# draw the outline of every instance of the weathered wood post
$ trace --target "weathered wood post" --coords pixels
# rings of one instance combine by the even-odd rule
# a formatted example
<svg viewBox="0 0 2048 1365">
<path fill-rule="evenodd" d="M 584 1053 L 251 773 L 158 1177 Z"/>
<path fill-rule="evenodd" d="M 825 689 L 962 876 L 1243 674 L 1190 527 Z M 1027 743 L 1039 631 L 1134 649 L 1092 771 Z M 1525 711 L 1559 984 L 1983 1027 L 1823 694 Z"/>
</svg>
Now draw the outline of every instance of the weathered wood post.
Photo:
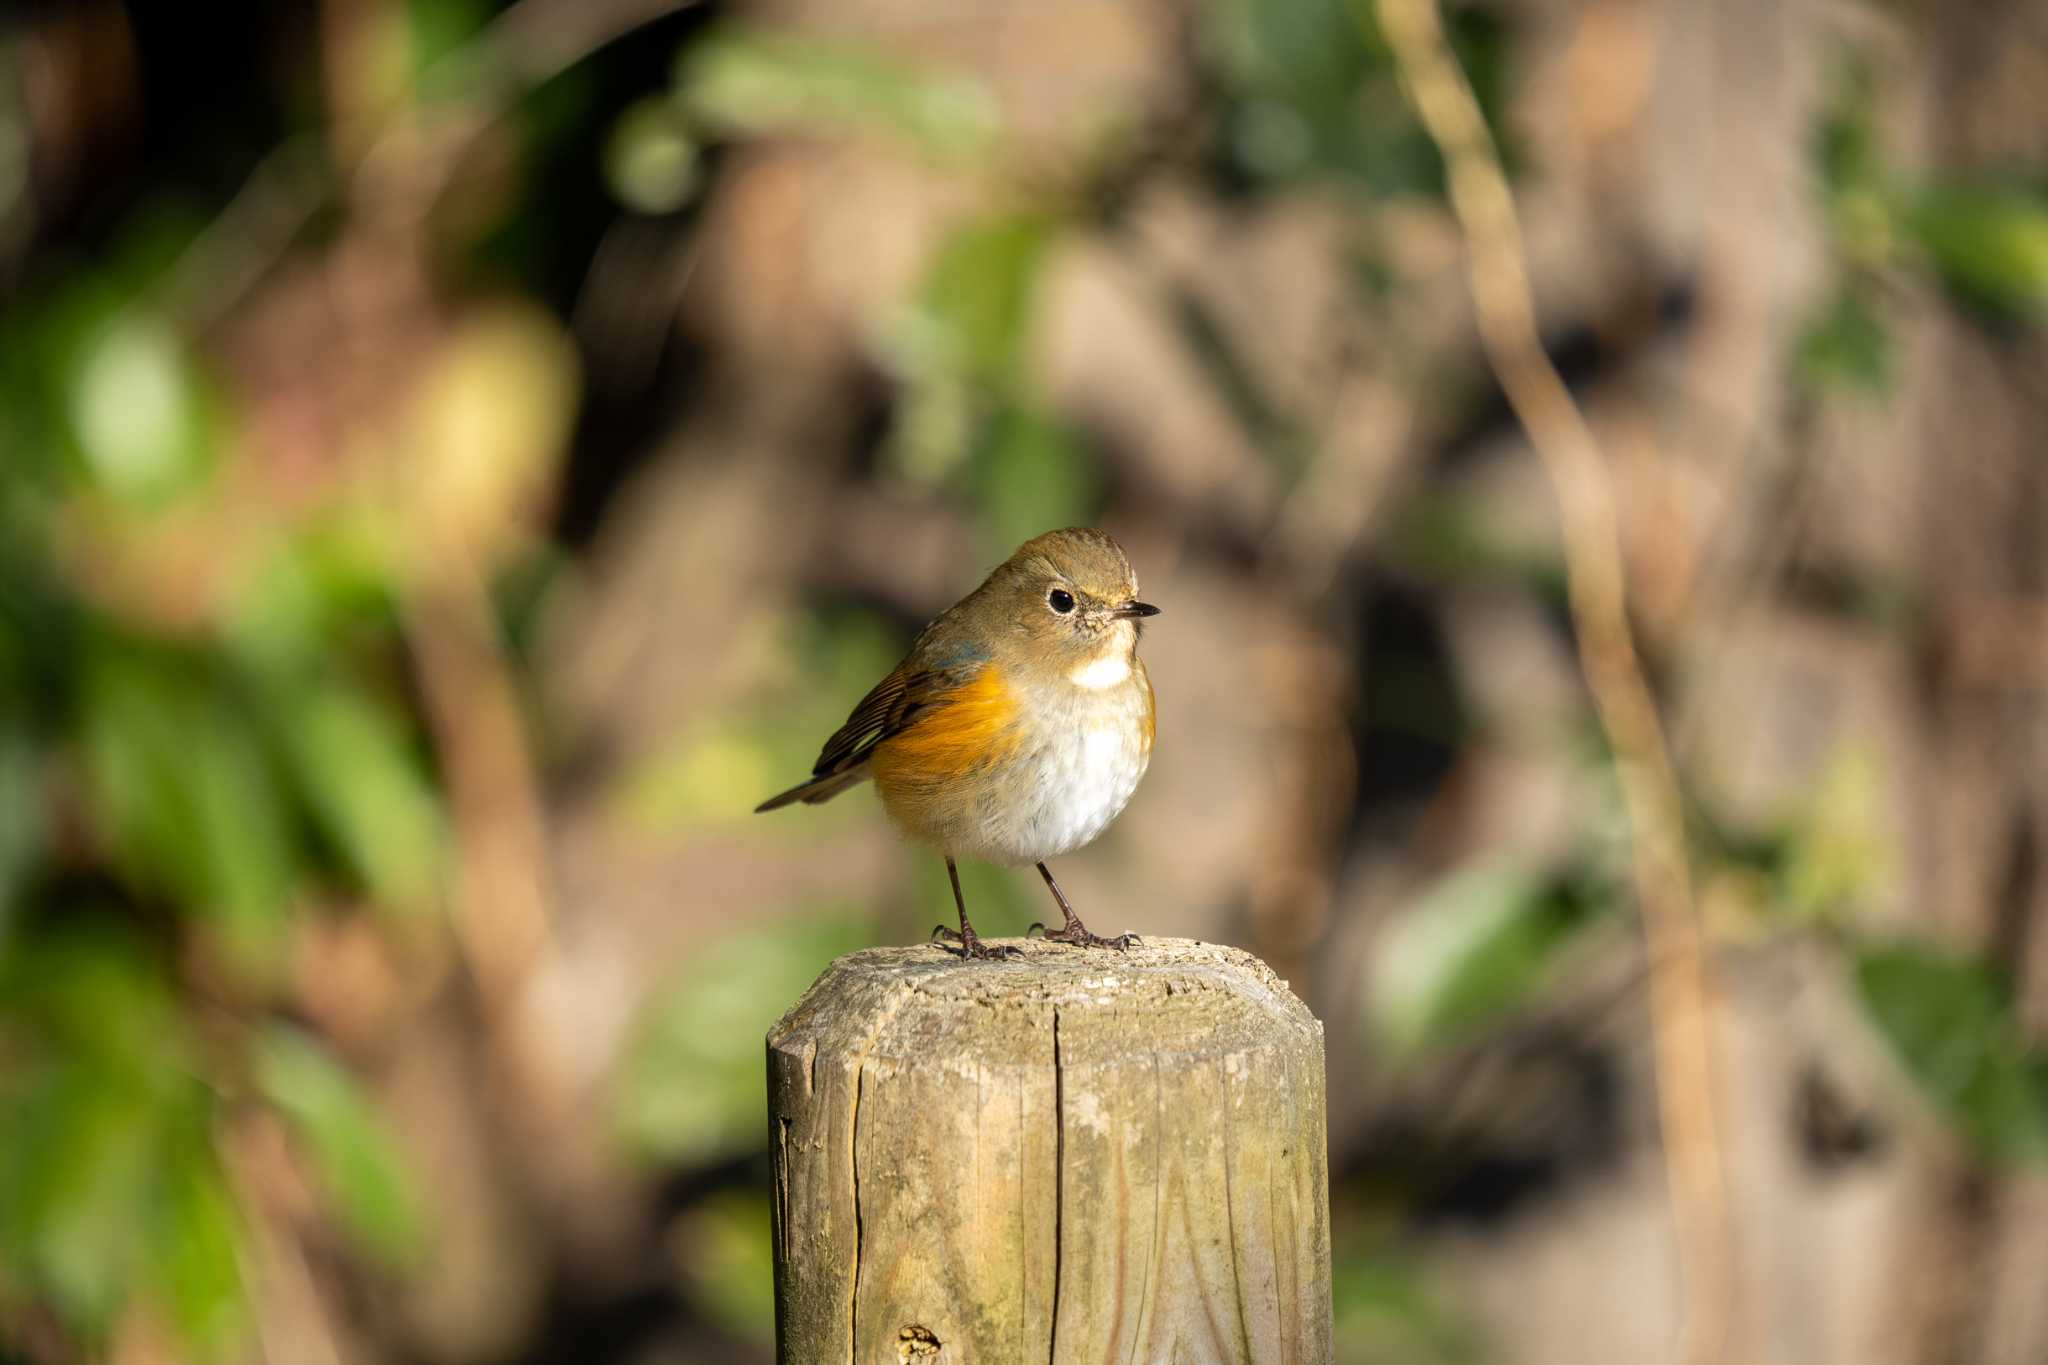
<svg viewBox="0 0 2048 1365">
<path fill-rule="evenodd" d="M 1027 1362 L 1325 1365 L 1331 1354 L 1331 1297 L 1322 1028 L 1265 964 L 1239 950 L 1181 940 L 1151 940 L 1125 954 L 1018 940 L 1023 961 L 967 963 L 935 947 L 869 949 L 838 959 L 768 1034 L 778 1353 L 783 1365 L 1018 1365 Z"/>
</svg>

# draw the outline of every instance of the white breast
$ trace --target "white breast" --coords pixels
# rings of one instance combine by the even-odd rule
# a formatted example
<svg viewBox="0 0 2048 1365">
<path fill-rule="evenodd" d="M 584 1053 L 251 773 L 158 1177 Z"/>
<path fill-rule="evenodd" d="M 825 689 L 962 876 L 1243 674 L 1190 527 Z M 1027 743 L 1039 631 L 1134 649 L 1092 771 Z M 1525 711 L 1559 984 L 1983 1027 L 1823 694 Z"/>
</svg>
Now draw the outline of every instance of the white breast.
<svg viewBox="0 0 2048 1365">
<path fill-rule="evenodd" d="M 1129 802 L 1148 766 L 1150 746 L 1146 732 L 1149 690 L 1141 684 L 1076 690 L 1049 708 L 1033 730 L 1043 738 L 1012 760 L 1020 768 L 1005 785 L 1009 792 L 1029 792 L 1027 799 L 1005 801 L 1000 811 L 983 808 L 985 821 L 976 832 L 980 846 L 959 851 L 989 861 L 1019 866 L 1046 861 L 1084 846 L 1099 837 Z M 1124 662 L 1125 680 L 1129 680 L 1130 664 Z"/>
<path fill-rule="evenodd" d="M 1079 687 L 1092 691 L 1100 691 L 1121 685 L 1131 677 L 1132 669 L 1128 655 L 1120 651 L 1101 656 L 1074 669 L 1068 676 Z"/>
</svg>

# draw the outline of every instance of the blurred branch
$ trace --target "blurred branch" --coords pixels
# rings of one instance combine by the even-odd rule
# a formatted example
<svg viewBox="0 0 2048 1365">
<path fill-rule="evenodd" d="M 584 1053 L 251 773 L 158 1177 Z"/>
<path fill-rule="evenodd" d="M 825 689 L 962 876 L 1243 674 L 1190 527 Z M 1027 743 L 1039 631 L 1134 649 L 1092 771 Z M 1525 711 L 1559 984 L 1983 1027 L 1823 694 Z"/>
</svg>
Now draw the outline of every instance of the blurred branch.
<svg viewBox="0 0 2048 1365">
<path fill-rule="evenodd" d="M 238 192 L 182 254 L 165 284 L 166 306 L 195 332 L 204 332 L 222 320 L 254 288 L 268 268 L 281 258 L 319 206 L 325 182 L 311 138 L 300 136 L 280 144 L 259 163 Z"/>
<path fill-rule="evenodd" d="M 493 1013 L 515 1008 L 529 979 L 551 952 L 545 821 L 534 755 L 487 587 L 489 564 L 474 548 L 443 547 L 436 569 L 419 585 L 406 623 L 429 721 L 445 767 L 462 852 L 456 928 L 482 995 Z M 360 221 L 378 216 L 397 231 L 379 235 L 375 223 L 358 223 L 357 234 L 384 266 L 378 274 L 420 286 L 414 264 L 429 254 L 418 230 L 469 148 L 524 93 L 634 29 L 686 7 L 695 0 L 612 0 L 605 4 L 569 0 L 521 0 L 423 75 L 418 86 L 430 94 L 452 89 L 451 109 L 438 112 L 423 99 L 406 98 L 374 129 L 358 164 L 353 203 Z M 356 7 L 338 10 L 337 31 L 366 21 Z M 374 107 L 374 92 L 360 92 L 353 104 Z M 528 1083 L 545 1083 L 531 1065 Z"/>
<path fill-rule="evenodd" d="M 1704 947 L 1689 880 L 1679 789 L 1655 700 L 1634 645 L 1613 492 L 1598 442 L 1541 343 L 1525 250 L 1512 193 L 1479 105 L 1445 38 L 1435 0 L 1379 0 L 1379 15 L 1409 95 L 1444 160 L 1451 202 L 1465 237 L 1467 269 L 1482 342 L 1503 388 L 1543 463 L 1558 500 L 1571 606 L 1583 672 L 1616 758 L 1617 775 L 1632 828 L 1634 876 L 1651 964 L 1649 992 L 1660 1122 L 1685 1295 L 1683 1358 L 1692 1362 L 1719 1359 L 1728 1348 L 1734 1296 L 1732 1233 L 1718 1124 Z"/>
<path fill-rule="evenodd" d="M 545 818 L 525 721 L 489 599 L 475 566 L 452 555 L 409 605 L 406 635 L 414 651 L 422 696 L 445 772 L 460 848 L 455 925 L 483 1001 L 493 1015 L 518 1008 L 533 972 L 551 951 Z"/>
<path fill-rule="evenodd" d="M 433 118 L 421 101 L 407 101 L 366 144 L 357 169 L 372 188 L 361 197 L 367 204 L 389 199 L 421 216 L 435 203 L 468 149 L 505 114 L 519 95 L 555 77 L 599 49 L 646 24 L 694 4 L 697 0 L 613 0 L 609 3 L 575 3 L 571 0 L 520 0 L 470 41 L 431 66 L 419 79 L 419 88 L 431 96 L 450 89 L 461 92 L 452 111 Z"/>
<path fill-rule="evenodd" d="M 650 383 L 660 359 L 665 336 L 677 320 L 704 250 L 706 235 L 700 228 L 679 239 L 669 225 L 623 218 L 607 229 L 597 246 L 570 313 L 569 326 L 589 357 L 589 381 L 614 394 L 638 394 Z"/>
<path fill-rule="evenodd" d="M 283 1128 L 274 1114 L 252 1111 L 228 1117 L 219 1136 L 221 1157 L 247 1225 L 250 1240 L 247 1273 L 261 1282 L 266 1311 L 258 1318 L 259 1342 L 264 1360 L 299 1365 L 346 1365 L 350 1354 L 344 1350 L 330 1309 L 291 1216 L 292 1205 L 303 1200 L 301 1183 L 292 1169 Z"/>
<path fill-rule="evenodd" d="M 1960 686 L 1977 691 L 2032 691 L 2048 688 L 2048 601 L 2032 596 L 1971 595 L 1957 601 L 1939 615 L 1942 649 Z"/>
<path fill-rule="evenodd" d="M 1366 533 L 1405 468 L 1416 418 L 1414 403 L 1394 385 L 1358 366 L 1348 367 L 1318 437 L 1307 443 L 1318 455 L 1281 503 L 1269 541 L 1287 557 L 1305 597 L 1313 601 L 1331 592 L 1353 548 Z"/>
<path fill-rule="evenodd" d="M 507 82 L 519 89 L 540 83 L 629 33 L 694 4 L 697 0 L 611 0 L 604 2 L 553 0 L 521 0 L 495 18 L 473 43 L 457 51 L 428 74 L 429 86 L 445 70 L 483 70 L 486 85 Z"/>
<path fill-rule="evenodd" d="M 466 44 L 434 64 L 420 80 L 425 89 L 461 88 L 470 92 L 454 135 L 437 144 L 424 178 L 411 184 L 416 206 L 430 205 L 468 147 L 505 112 L 517 95 L 556 76 L 627 33 L 695 4 L 698 0 L 627 0 L 579 5 L 560 0 L 521 0 Z M 333 189 L 312 139 L 299 136 L 283 143 L 261 161 L 232 199 L 180 258 L 166 286 L 167 305 L 195 331 L 203 331 L 225 316 L 284 254 Z M 365 160 L 418 158 L 422 137 L 420 110 L 409 103 L 371 143 Z"/>
<path fill-rule="evenodd" d="M 460 848 L 454 925 L 502 1056 L 529 1111 L 553 1116 L 565 1112 L 566 1085 L 559 1053 L 531 1029 L 528 986 L 554 957 L 546 818 L 531 734 L 488 587 L 493 561 L 480 545 L 442 530 L 431 535 L 432 561 L 419 567 L 404 620 L 430 730 L 443 767 Z M 345 191 L 352 214 L 348 245 L 362 253 L 371 275 L 423 312 L 432 312 L 425 266 L 432 253 L 423 226 L 471 147 L 514 107 L 517 98 L 630 31 L 688 6 L 695 0 L 521 0 L 459 49 L 435 64 L 385 112 L 372 88 L 341 99 L 333 124 L 342 126 L 349 109 L 377 110 Z M 361 9 L 338 2 L 337 30 L 366 20 Z"/>
</svg>

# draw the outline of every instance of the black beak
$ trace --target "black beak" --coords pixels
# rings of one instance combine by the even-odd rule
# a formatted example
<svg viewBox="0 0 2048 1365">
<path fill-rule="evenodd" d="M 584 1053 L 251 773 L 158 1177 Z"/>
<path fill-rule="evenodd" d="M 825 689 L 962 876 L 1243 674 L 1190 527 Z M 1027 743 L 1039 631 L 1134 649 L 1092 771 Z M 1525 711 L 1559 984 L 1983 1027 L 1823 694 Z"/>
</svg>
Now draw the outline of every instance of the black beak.
<svg viewBox="0 0 2048 1365">
<path fill-rule="evenodd" d="M 1134 600 L 1115 609 L 1109 614 L 1116 619 L 1137 619 L 1160 615 L 1160 608 L 1150 604 Z"/>
</svg>

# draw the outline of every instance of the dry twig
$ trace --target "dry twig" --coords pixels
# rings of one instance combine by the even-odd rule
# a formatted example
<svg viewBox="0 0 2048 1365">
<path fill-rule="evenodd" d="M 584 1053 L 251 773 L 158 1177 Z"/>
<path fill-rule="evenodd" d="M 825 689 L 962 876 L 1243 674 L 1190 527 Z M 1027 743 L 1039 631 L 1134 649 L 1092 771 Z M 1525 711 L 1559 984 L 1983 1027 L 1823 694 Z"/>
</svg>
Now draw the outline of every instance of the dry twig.
<svg viewBox="0 0 2048 1365">
<path fill-rule="evenodd" d="M 1660 1125 L 1685 1298 L 1682 1358 L 1691 1363 L 1719 1359 L 1728 1348 L 1734 1303 L 1732 1233 L 1718 1124 L 1704 944 L 1690 888 L 1679 788 L 1658 709 L 1634 645 L 1613 491 L 1598 441 L 1541 344 L 1523 239 L 1505 172 L 1472 90 L 1446 41 L 1435 0 L 1379 0 L 1378 12 L 1408 93 L 1445 162 L 1451 201 L 1465 238 L 1467 269 L 1481 340 L 1504 391 L 1545 467 L 1559 504 L 1570 599 L 1582 669 L 1612 748 L 1632 834 L 1633 876 L 1651 964 L 1649 990 Z"/>
</svg>

